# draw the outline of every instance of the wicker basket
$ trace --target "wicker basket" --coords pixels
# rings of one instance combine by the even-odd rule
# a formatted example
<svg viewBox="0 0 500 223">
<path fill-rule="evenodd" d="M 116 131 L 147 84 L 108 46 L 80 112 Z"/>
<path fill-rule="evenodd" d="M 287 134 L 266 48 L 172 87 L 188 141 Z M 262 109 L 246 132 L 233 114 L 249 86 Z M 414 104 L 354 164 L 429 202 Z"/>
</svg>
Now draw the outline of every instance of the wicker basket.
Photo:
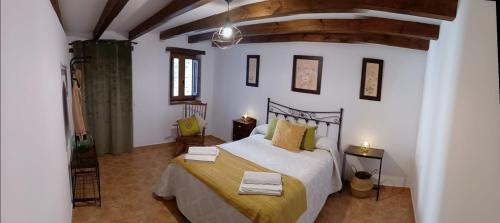
<svg viewBox="0 0 500 223">
<path fill-rule="evenodd" d="M 375 172 L 378 170 L 375 170 L 371 173 L 364 171 L 355 171 L 355 174 L 350 184 L 351 186 L 351 192 L 354 197 L 362 198 L 366 198 L 371 196 L 372 195 L 373 183 L 371 179 L 373 172 Z"/>
</svg>

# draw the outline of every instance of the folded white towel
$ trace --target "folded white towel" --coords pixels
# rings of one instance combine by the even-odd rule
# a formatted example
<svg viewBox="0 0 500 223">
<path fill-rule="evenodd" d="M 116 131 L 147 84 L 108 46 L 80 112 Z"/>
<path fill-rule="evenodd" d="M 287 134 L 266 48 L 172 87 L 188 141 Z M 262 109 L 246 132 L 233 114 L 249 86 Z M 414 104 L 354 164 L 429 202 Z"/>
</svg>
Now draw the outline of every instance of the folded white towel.
<svg viewBox="0 0 500 223">
<path fill-rule="evenodd" d="M 271 185 L 253 184 L 249 184 L 241 183 L 240 186 L 241 189 L 246 190 L 260 190 L 277 191 L 282 191 L 282 185 Z"/>
<path fill-rule="evenodd" d="M 267 185 L 247 184 L 241 183 L 240 185 L 239 192 L 237 193 L 244 195 L 264 195 L 281 196 L 282 192 L 282 185 Z"/>
<path fill-rule="evenodd" d="M 281 196 L 282 194 L 281 192 L 271 191 L 239 191 L 238 194 L 243 195 L 262 195 L 277 196 Z"/>
<path fill-rule="evenodd" d="M 186 160 L 202 161 L 209 162 L 215 162 L 217 156 L 215 155 L 200 155 L 186 154 L 184 158 Z"/>
<path fill-rule="evenodd" d="M 215 147 L 189 147 L 188 152 L 188 154 L 195 155 L 218 155 L 218 149 Z"/>
<path fill-rule="evenodd" d="M 245 171 L 244 174 L 243 178 L 242 183 L 249 184 L 254 184 L 273 185 L 281 185 L 281 174 L 278 173 L 262 172 Z"/>
</svg>

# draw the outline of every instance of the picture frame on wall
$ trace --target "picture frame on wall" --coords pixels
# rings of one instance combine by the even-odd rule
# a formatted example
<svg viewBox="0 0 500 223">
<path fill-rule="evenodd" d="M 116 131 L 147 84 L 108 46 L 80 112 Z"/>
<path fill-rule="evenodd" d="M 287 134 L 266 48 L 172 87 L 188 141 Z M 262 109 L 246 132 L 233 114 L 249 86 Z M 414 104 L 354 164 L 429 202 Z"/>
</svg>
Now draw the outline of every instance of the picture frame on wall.
<svg viewBox="0 0 500 223">
<path fill-rule="evenodd" d="M 367 58 L 363 58 L 362 66 L 362 70 L 360 92 L 360 99 L 377 101 L 381 101 L 382 82 L 383 74 L 383 69 L 384 61 L 379 59 Z"/>
<path fill-rule="evenodd" d="M 247 59 L 246 78 L 246 86 L 258 87 L 259 79 L 260 59 L 260 55 L 247 55 Z"/>
<path fill-rule="evenodd" d="M 71 111 L 69 105 L 68 101 L 71 100 L 70 94 L 71 89 L 70 84 L 71 86 L 71 81 L 68 77 L 67 70 L 66 66 L 61 64 L 60 67 L 61 87 L 62 85 L 61 91 L 62 103 L 64 119 L 64 122 L 66 145 L 67 150 L 70 147 L 68 146 L 71 141 L 72 135 L 70 127 L 70 119 L 69 112 Z"/>
<path fill-rule="evenodd" d="M 319 56 L 294 55 L 293 62 L 292 84 L 291 89 L 292 91 L 313 94 L 320 94 L 321 90 L 322 69 L 323 61 L 323 57 Z"/>
</svg>

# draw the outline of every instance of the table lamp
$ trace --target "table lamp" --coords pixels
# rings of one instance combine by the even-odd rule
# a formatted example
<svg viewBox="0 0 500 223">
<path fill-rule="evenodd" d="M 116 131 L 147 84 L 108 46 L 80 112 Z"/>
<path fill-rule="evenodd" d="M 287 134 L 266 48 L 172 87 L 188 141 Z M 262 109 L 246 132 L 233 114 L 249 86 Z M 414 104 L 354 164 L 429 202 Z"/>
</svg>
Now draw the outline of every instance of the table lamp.
<svg viewBox="0 0 500 223">
<path fill-rule="evenodd" d="M 370 144 L 366 141 L 364 141 L 361 148 L 363 154 L 366 155 L 368 153 L 370 146 Z"/>
</svg>

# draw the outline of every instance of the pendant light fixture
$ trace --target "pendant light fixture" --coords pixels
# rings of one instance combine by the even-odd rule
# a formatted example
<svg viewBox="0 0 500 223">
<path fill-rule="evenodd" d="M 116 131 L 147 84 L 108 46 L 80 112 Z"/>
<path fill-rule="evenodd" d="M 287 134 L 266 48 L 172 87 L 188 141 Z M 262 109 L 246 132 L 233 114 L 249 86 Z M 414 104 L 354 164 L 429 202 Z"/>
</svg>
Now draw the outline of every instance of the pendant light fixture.
<svg viewBox="0 0 500 223">
<path fill-rule="evenodd" d="M 233 0 L 225 0 L 227 3 L 227 12 L 225 21 L 222 27 L 221 27 L 215 32 L 214 33 L 212 37 L 212 41 L 218 48 L 223 49 L 227 49 L 231 48 L 236 45 L 242 40 L 243 36 L 240 30 L 230 22 L 229 16 L 229 12 L 230 10 L 229 6 L 232 1 Z"/>
</svg>

